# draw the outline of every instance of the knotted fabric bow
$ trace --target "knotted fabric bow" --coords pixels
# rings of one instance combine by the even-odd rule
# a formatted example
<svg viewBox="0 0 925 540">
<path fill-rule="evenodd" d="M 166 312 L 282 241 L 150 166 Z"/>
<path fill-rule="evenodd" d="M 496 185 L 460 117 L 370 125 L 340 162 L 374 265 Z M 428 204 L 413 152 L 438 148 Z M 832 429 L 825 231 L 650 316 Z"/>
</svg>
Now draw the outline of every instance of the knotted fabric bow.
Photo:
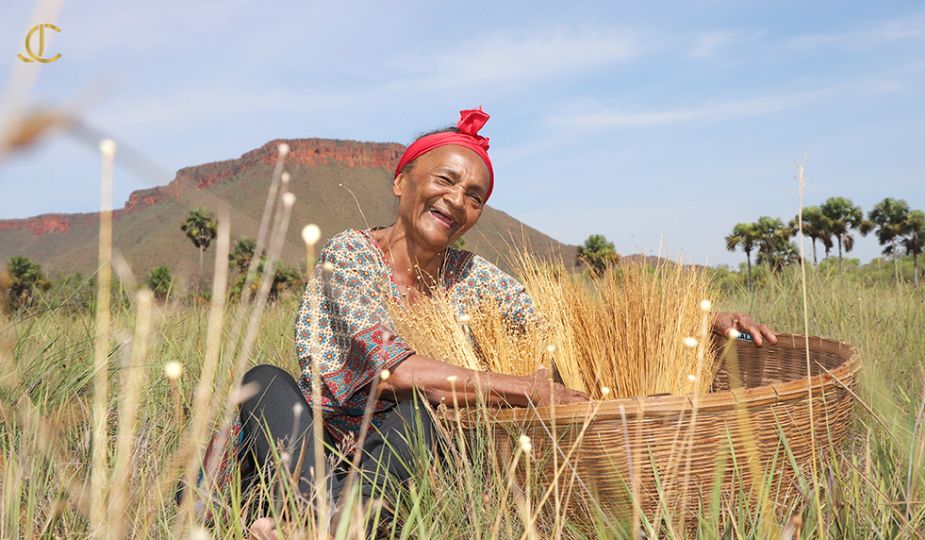
<svg viewBox="0 0 925 540">
<path fill-rule="evenodd" d="M 478 154 L 485 163 L 489 171 L 489 186 L 485 199 L 486 203 L 493 189 L 493 168 L 487 152 L 489 148 L 489 139 L 478 134 L 479 131 L 491 117 L 479 107 L 478 109 L 460 110 L 460 119 L 456 126 L 459 132 L 441 132 L 425 136 L 417 140 L 408 147 L 403 154 L 396 168 L 394 176 L 398 176 L 406 165 L 421 155 L 436 148 L 447 145 L 455 145 L 462 146 L 471 150 Z"/>
</svg>

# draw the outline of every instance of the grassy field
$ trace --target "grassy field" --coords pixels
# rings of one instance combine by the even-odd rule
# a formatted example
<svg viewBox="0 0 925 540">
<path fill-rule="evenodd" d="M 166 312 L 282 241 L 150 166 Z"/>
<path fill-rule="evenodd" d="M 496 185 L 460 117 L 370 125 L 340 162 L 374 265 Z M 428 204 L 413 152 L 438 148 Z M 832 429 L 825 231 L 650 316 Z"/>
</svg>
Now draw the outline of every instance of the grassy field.
<svg viewBox="0 0 925 540">
<path fill-rule="evenodd" d="M 185 433 L 192 420 L 205 413 L 209 419 L 223 400 L 235 369 L 233 321 L 226 321 L 215 386 L 216 396 L 207 412 L 194 407 L 194 395 L 207 347 L 209 306 L 155 306 L 148 354 L 132 354 L 137 310 L 133 304 L 115 308 L 110 356 L 109 431 L 110 444 L 103 494 L 90 489 L 94 338 L 95 330 L 93 314 L 64 310 L 65 298 L 52 298 L 33 311 L 4 322 L 0 334 L 0 537 L 82 537 L 97 531 L 101 536 L 245 538 L 252 517 L 235 484 L 209 530 L 182 514 L 173 501 L 176 483 L 182 474 Z M 805 483 L 811 488 L 785 514 L 771 518 L 786 538 L 917 538 L 925 531 L 925 438 L 923 431 L 925 399 L 925 289 L 875 283 L 836 273 L 809 273 L 809 333 L 857 344 L 864 361 L 849 444 L 840 449 L 830 468 Z M 633 537 L 628 523 L 598 520 L 595 530 L 579 530 L 565 514 L 533 522 L 523 507 L 531 502 L 512 489 L 507 464 L 492 466 L 492 447 L 479 438 L 466 449 L 450 448 L 451 459 L 440 461 L 421 460 L 419 477 L 405 490 L 397 519 L 387 533 L 393 538 L 568 538 Z M 746 311 L 780 331 L 803 332 L 803 315 L 798 268 L 767 279 L 754 294 L 730 285 L 715 300 L 720 309 Z M 294 373 L 298 370 L 291 331 L 297 299 L 288 297 L 266 309 L 248 364 L 274 363 Z M 765 538 L 759 513 L 744 505 L 726 504 L 700 511 L 699 536 L 721 538 Z M 288 516 L 287 537 L 311 537 L 315 534 L 309 514 L 298 509 L 284 488 L 263 487 L 275 516 Z M 94 503 L 109 494 L 103 529 L 90 529 Z M 346 520 L 331 533 L 340 539 L 364 536 L 355 520 Z M 177 380 L 165 377 L 164 365 L 173 360 L 182 363 L 183 373 Z M 668 534 L 662 524 L 642 520 L 648 538 Z M 138 397 L 137 423 L 133 419 L 130 396 Z M 126 392 L 125 385 L 135 385 L 141 390 Z"/>
</svg>

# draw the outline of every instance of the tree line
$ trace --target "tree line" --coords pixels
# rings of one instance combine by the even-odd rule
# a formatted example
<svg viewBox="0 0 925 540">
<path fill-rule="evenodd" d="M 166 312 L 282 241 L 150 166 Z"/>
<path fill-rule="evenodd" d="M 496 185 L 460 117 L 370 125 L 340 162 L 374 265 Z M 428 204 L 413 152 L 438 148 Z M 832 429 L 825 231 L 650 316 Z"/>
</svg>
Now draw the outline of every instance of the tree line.
<svg viewBox="0 0 925 540">
<path fill-rule="evenodd" d="M 897 283 L 899 279 L 898 263 L 900 255 L 911 255 L 913 262 L 913 279 L 916 287 L 919 283 L 918 257 L 925 249 L 925 212 L 911 209 L 905 200 L 886 198 L 874 206 L 866 216 L 859 206 L 845 197 L 830 197 L 822 205 L 804 207 L 802 214 L 803 235 L 811 240 L 813 265 L 819 264 L 817 246 L 822 246 L 826 260 L 836 247 L 840 268 L 845 254 L 851 252 L 855 243 L 855 234 L 875 234 L 884 254 L 893 258 Z M 799 234 L 799 215 L 785 223 L 779 218 L 762 216 L 756 222 L 736 224 L 724 241 L 729 251 L 742 250 L 746 257 L 746 281 L 748 288 L 752 289 L 752 253 L 756 264 L 765 264 L 772 272 L 779 272 L 783 267 L 799 261 L 799 251 L 792 239 Z M 52 284 L 38 263 L 22 256 L 13 256 L 8 260 L 5 274 L 0 272 L 0 291 L 4 291 L 6 305 L 15 310 L 32 306 L 38 294 L 50 289 Z M 179 227 L 197 250 L 199 266 L 197 298 L 206 299 L 209 293 L 203 289 L 205 254 L 217 234 L 217 220 L 212 212 L 203 207 L 191 210 Z M 617 264 L 620 258 L 612 242 L 602 235 L 592 234 L 576 249 L 576 265 L 595 275 L 601 275 L 607 267 Z M 229 255 L 229 264 L 235 274 L 229 290 L 233 298 L 241 295 L 255 251 L 254 239 L 242 237 L 237 239 Z M 160 265 L 147 272 L 144 282 L 159 300 L 166 300 L 174 292 L 175 282 L 172 270 L 167 265 Z M 286 291 L 297 290 L 303 282 L 302 271 L 278 261 L 269 299 L 276 299 Z M 93 285 L 94 281 L 76 274 L 63 279 L 68 284 Z M 265 261 L 262 256 L 255 267 L 258 273 L 263 273 Z M 453 246 L 462 250 L 465 244 L 460 238 Z M 80 301 L 89 305 L 93 299 L 87 298 Z M 255 291 L 258 284 L 255 280 L 251 285 Z"/>
<path fill-rule="evenodd" d="M 180 228 L 198 251 L 199 272 L 198 277 L 199 296 L 205 297 L 209 294 L 204 290 L 204 256 L 217 234 L 217 220 L 213 212 L 204 208 L 194 208 L 187 216 Z M 237 239 L 229 254 L 229 265 L 236 274 L 229 289 L 233 298 L 239 297 L 246 283 L 246 276 L 255 254 L 256 242 L 247 236 Z M 299 270 L 277 261 L 269 296 L 270 301 L 277 299 L 284 292 L 295 289 L 304 281 Z M 160 266 L 153 269 L 148 275 L 147 284 L 157 297 L 165 297 L 172 286 L 172 273 L 167 266 Z M 256 265 L 256 271 L 259 276 L 264 271 L 265 257 L 261 256 Z M 251 283 L 252 292 L 256 292 L 259 282 L 255 280 Z"/>
<path fill-rule="evenodd" d="M 804 236 L 811 241 L 813 265 L 818 264 L 817 243 L 824 249 L 824 258 L 828 258 L 832 250 L 837 247 L 839 267 L 843 268 L 843 254 L 852 251 L 855 244 L 855 234 L 866 235 L 874 232 L 884 256 L 892 257 L 896 282 L 900 281 L 899 258 L 904 255 L 912 256 L 913 263 L 913 280 L 916 287 L 919 283 L 919 270 L 918 257 L 925 249 L 925 211 L 911 209 L 904 199 L 884 198 L 865 215 L 861 208 L 845 197 L 835 196 L 816 206 L 808 206 L 802 210 L 802 228 Z M 780 271 L 784 266 L 799 261 L 799 250 L 791 239 L 799 234 L 800 216 L 798 215 L 785 224 L 780 218 L 762 216 L 754 223 L 737 223 L 725 240 L 726 248 L 730 251 L 742 250 L 746 257 L 747 288 L 751 289 L 752 257 L 754 252 L 756 264 L 765 264 L 773 271 Z"/>
<path fill-rule="evenodd" d="M 41 294 L 52 288 L 52 282 L 45 274 L 40 264 L 24 256 L 13 256 L 7 261 L 6 272 L 0 272 L 0 291 L 4 292 L 4 302 L 7 308 L 16 311 L 34 306 Z M 179 228 L 198 251 L 198 285 L 192 296 L 197 300 L 207 300 L 209 293 L 204 288 L 205 254 L 217 234 L 217 222 L 214 213 L 203 207 L 191 210 Z M 256 244 L 253 239 L 242 237 L 237 239 L 229 255 L 229 263 L 233 276 L 229 290 L 231 298 L 239 297 L 246 283 L 246 275 L 254 257 Z M 176 280 L 170 266 L 160 265 L 150 270 L 145 276 L 144 283 L 160 301 L 165 301 L 175 293 Z M 304 281 L 301 271 L 278 261 L 268 300 L 275 300 L 285 292 L 298 289 Z M 63 278 L 56 282 L 56 287 L 64 288 L 89 289 L 95 288 L 95 278 L 85 279 L 78 273 Z M 93 302 L 92 296 L 79 295 L 69 290 L 67 295 L 75 308 L 82 309 L 89 308 Z M 258 276 L 264 271 L 265 259 L 262 255 L 256 266 Z M 255 280 L 249 285 L 255 293 L 260 281 Z M 114 290 L 122 286 L 114 279 Z"/>
</svg>

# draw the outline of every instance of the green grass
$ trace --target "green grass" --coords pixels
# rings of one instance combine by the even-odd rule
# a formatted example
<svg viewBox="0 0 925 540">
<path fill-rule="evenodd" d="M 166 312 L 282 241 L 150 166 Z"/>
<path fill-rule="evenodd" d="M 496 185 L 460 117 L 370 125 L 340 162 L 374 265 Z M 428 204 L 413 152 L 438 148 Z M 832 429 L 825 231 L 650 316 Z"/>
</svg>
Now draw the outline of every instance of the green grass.
<svg viewBox="0 0 925 540">
<path fill-rule="evenodd" d="M 925 443 L 923 410 L 925 382 L 925 287 L 921 289 L 830 273 L 809 271 L 809 333 L 851 342 L 859 347 L 863 361 L 851 437 L 817 479 L 807 470 L 799 471 L 805 490 L 783 515 L 765 516 L 779 526 L 802 522 L 802 538 L 917 538 L 925 529 Z M 0 537 L 62 536 L 89 536 L 90 403 L 92 398 L 93 318 L 91 313 L 57 308 L 64 301 L 60 297 L 3 325 L 0 340 Z M 397 520 L 388 533 L 394 538 L 587 538 L 632 536 L 630 522 L 601 517 L 588 524 L 567 516 L 524 518 L 544 487 L 535 479 L 530 485 L 533 498 L 524 497 L 519 484 L 507 474 L 511 467 L 497 451 L 499 442 L 483 432 L 470 442 L 463 460 L 460 447 L 451 445 L 447 460 L 420 460 L 418 477 L 403 492 Z M 208 306 L 170 305 L 157 310 L 153 342 L 143 366 L 147 373 L 131 465 L 133 470 L 129 491 L 110 495 L 127 498 L 126 512 L 120 517 L 129 537 L 175 537 L 186 527 L 178 522 L 173 490 L 180 475 L 174 458 L 190 418 L 193 393 L 204 354 Z M 780 331 L 803 333 L 799 272 L 791 269 L 778 276 L 766 276 L 754 295 L 727 283 L 725 297 L 717 299 L 720 309 L 746 311 Z M 741 497 L 727 500 L 716 495 L 699 510 L 697 527 L 702 538 L 763 538 L 760 514 Z M 289 296 L 267 309 L 249 364 L 272 363 L 296 373 L 292 327 L 297 299 Z M 114 338 L 111 350 L 110 465 L 114 459 L 120 388 L 134 325 L 134 310 L 131 305 L 116 308 Z M 211 534 L 226 538 L 246 538 L 246 526 L 254 517 L 235 483 Z M 270 482 L 264 490 L 274 515 L 286 518 L 289 536 L 301 531 L 311 537 L 311 516 Z M 233 369 L 232 336 L 226 336 L 219 372 L 219 394 L 223 393 Z M 652 516 L 642 516 L 641 523 L 651 536 L 670 535 L 670 516 L 655 524 Z M 171 360 L 181 361 L 186 369 L 178 382 L 166 379 L 162 365 Z M 355 524 L 347 521 L 335 536 L 352 539 L 362 534 Z M 522 471 L 523 458 L 515 448 L 513 457 Z M 784 458 L 776 467 L 796 467 Z M 774 487 L 768 481 L 765 496 L 771 498 Z"/>
</svg>

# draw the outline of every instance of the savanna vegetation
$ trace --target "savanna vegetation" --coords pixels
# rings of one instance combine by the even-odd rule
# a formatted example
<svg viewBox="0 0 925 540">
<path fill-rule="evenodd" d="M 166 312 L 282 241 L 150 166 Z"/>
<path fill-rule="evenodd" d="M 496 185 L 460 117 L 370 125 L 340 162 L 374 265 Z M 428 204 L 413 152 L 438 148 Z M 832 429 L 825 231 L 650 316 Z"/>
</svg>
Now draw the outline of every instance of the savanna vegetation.
<svg viewBox="0 0 925 540">
<path fill-rule="evenodd" d="M 632 538 L 644 537 L 766 538 L 770 531 L 782 538 L 917 538 L 925 528 L 925 343 L 918 334 L 925 325 L 925 291 L 917 287 L 924 219 L 901 200 L 885 199 L 865 215 L 848 200 L 836 197 L 802 212 L 803 231 L 814 247 L 803 274 L 793 236 L 799 224 L 765 216 L 753 224 L 737 224 L 725 244 L 747 254 L 742 270 L 687 268 L 671 263 L 622 265 L 611 241 L 594 234 L 577 250 L 577 274 L 564 264 L 522 259 L 515 266 L 546 320 L 545 335 L 508 334 L 491 310 L 457 318 L 434 304 L 412 314 L 394 314 L 399 330 L 420 349 L 472 367 L 527 373 L 548 362 L 564 382 L 600 400 L 665 392 L 683 395 L 707 390 L 715 358 L 683 352 L 705 332 L 705 310 L 745 311 L 781 331 L 825 336 L 857 345 L 863 361 L 848 444 L 820 449 L 827 465 L 818 469 L 785 459 L 764 473 L 769 482 L 786 468 L 796 479 L 782 505 L 765 490 L 725 494 L 700 501 L 680 530 L 670 503 L 653 516 L 578 516 L 556 498 L 530 467 L 532 443 L 514 433 L 514 456 L 498 454 L 498 441 L 480 430 L 465 433 L 445 415 L 442 460 L 421 446 L 414 464 L 415 480 L 402 488 L 393 521 L 379 524 L 378 535 L 391 538 Z M 304 272 L 278 262 L 294 196 L 272 191 L 267 204 L 274 221 L 254 239 L 231 240 L 227 223 L 206 209 L 194 209 L 180 226 L 198 252 L 200 284 L 192 290 L 180 289 L 170 268 L 158 265 L 138 280 L 125 265 L 115 264 L 116 275 L 48 277 L 36 262 L 13 256 L 2 276 L 4 315 L 0 329 L 0 489 L 0 537 L 245 537 L 254 518 L 272 515 L 286 537 L 363 538 L 369 533 L 363 518 L 378 514 L 379 504 L 359 505 L 349 496 L 335 515 L 326 505 L 306 505 L 293 489 L 292 478 L 267 476 L 246 492 L 237 476 L 220 492 L 209 491 L 212 468 L 207 466 L 203 483 L 196 483 L 209 434 L 226 432 L 240 395 L 236 383 L 248 366 L 271 362 L 297 375 L 292 325 Z M 842 256 L 853 248 L 855 233 L 875 233 L 888 259 L 861 265 Z M 216 278 L 211 291 L 203 290 L 205 253 L 215 245 Z M 313 265 L 317 230 L 306 238 L 306 267 Z M 189 486 L 181 505 L 176 502 L 179 485 Z M 280 459 L 292 459 L 291 449 L 280 449 Z M 815 249 L 818 241 L 826 253 L 820 262 Z"/>
<path fill-rule="evenodd" d="M 232 300 L 218 338 L 209 332 L 210 307 L 198 302 L 170 301 L 169 273 L 158 269 L 145 280 L 155 295 L 169 300 L 153 303 L 123 279 L 113 286 L 113 334 L 107 350 L 109 448 L 105 484 L 106 533 L 131 537 L 193 535 L 244 537 L 256 510 L 247 497 L 258 495 L 268 501 L 260 511 L 281 518 L 286 536 L 310 536 L 318 531 L 311 512 L 300 505 L 287 483 L 266 483 L 245 494 L 234 479 L 229 494 L 203 501 L 208 513 L 175 505 L 175 490 L 188 462 L 192 425 L 207 419 L 208 432 L 221 427 L 229 415 L 228 394 L 240 364 L 272 363 L 296 373 L 291 327 L 298 296 L 284 293 L 266 306 L 258 329 L 242 358 L 247 322 L 261 307 L 253 302 L 245 312 Z M 895 278 L 891 266 L 845 264 L 821 264 L 807 273 L 809 333 L 848 341 L 860 347 L 863 363 L 850 444 L 833 450 L 829 467 L 814 478 L 809 470 L 799 470 L 796 500 L 773 517 L 783 535 L 826 538 L 917 537 L 925 526 L 925 442 L 923 408 L 925 341 L 918 336 L 925 323 L 925 293 Z M 0 537 L 88 536 L 95 493 L 89 490 L 94 345 L 94 279 L 70 279 L 49 288 L 40 268 L 16 260 L 19 289 L 7 288 L 8 299 L 17 301 L 2 329 L 0 348 L 4 369 L 0 391 L 0 460 L 3 498 Z M 524 512 L 524 494 L 512 485 L 510 463 L 501 463 L 488 440 L 477 436 L 464 446 L 448 436 L 449 459 L 433 460 L 422 448 L 416 481 L 404 489 L 396 520 L 381 533 L 392 538 L 565 538 L 634 537 L 628 521 L 597 521 L 591 529 L 563 511 Z M 803 332 L 803 320 L 798 267 L 769 265 L 752 276 L 751 291 L 744 275 L 715 270 L 710 295 L 721 309 L 748 311 L 782 331 Z M 708 502 L 696 515 L 701 537 L 763 538 L 757 509 L 733 499 Z M 233 272 L 246 273 L 254 250 L 243 240 L 232 251 Z M 364 536 L 356 518 L 331 524 L 330 533 L 339 539 Z M 672 516 L 662 515 L 659 522 L 642 521 L 647 537 L 681 534 L 668 528 Z M 208 370 L 210 400 L 202 401 L 203 370 Z M 85 309 L 74 309 L 75 298 L 84 298 Z"/>
<path fill-rule="evenodd" d="M 872 233 L 882 248 L 882 254 L 890 259 L 893 267 L 893 278 L 896 283 L 907 279 L 918 286 L 923 271 L 919 263 L 919 257 L 925 249 L 925 211 L 911 209 L 905 200 L 887 197 L 875 205 L 865 217 L 861 208 L 845 197 L 831 197 L 819 206 L 806 206 L 802 212 L 803 233 L 811 245 L 812 265 L 820 264 L 817 246 L 823 250 L 823 264 L 827 262 L 833 249 L 837 248 L 838 268 L 842 269 L 846 263 L 844 255 L 852 251 L 858 234 L 865 236 Z M 796 217 L 785 224 L 780 218 L 762 216 L 754 223 L 737 223 L 725 240 L 728 251 L 742 250 L 746 257 L 745 268 L 746 280 L 750 288 L 753 254 L 755 262 L 773 271 L 780 271 L 784 266 L 798 262 L 799 252 L 796 245 L 791 239 L 799 233 L 798 221 Z M 909 259 L 912 268 L 905 270 L 903 258 Z M 873 261 L 879 266 L 881 261 Z"/>
</svg>

